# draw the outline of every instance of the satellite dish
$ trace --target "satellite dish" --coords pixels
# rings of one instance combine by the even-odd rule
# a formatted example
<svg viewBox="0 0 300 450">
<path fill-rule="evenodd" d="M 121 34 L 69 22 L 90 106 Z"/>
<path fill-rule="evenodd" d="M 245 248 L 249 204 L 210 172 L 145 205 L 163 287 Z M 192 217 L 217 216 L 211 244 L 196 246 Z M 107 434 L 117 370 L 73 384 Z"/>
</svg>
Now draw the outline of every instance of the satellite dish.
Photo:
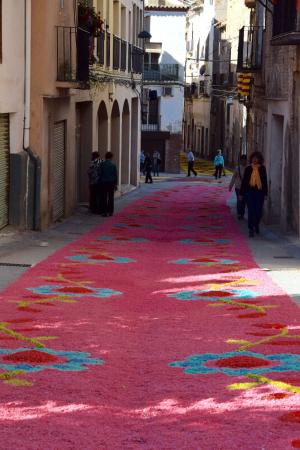
<svg viewBox="0 0 300 450">
<path fill-rule="evenodd" d="M 204 75 L 206 71 L 206 65 L 205 64 L 201 66 L 200 71 L 199 70 L 200 75 Z"/>
</svg>

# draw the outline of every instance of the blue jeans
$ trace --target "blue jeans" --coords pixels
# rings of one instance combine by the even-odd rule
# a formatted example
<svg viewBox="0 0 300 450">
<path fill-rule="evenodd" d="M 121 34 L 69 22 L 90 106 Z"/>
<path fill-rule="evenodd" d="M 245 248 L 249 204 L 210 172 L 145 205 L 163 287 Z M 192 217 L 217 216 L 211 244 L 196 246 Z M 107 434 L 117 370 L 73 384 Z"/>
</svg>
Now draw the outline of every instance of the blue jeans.
<svg viewBox="0 0 300 450">
<path fill-rule="evenodd" d="M 253 189 L 247 192 L 245 196 L 248 212 L 248 227 L 250 231 L 252 231 L 259 227 L 259 224 L 261 220 L 262 216 L 264 201 L 265 195 L 263 191 Z"/>
<path fill-rule="evenodd" d="M 239 198 L 240 194 L 240 189 L 235 188 L 237 189 L 235 189 L 237 200 L 237 213 L 239 217 L 244 217 L 245 213 L 245 211 L 246 203 L 244 197 L 241 201 Z"/>
</svg>

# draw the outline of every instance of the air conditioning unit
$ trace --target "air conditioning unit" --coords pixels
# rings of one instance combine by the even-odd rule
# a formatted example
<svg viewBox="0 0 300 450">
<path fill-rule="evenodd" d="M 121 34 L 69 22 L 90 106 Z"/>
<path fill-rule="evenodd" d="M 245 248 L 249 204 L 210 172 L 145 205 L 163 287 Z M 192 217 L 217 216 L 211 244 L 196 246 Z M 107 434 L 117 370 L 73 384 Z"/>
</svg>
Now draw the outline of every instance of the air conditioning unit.
<svg viewBox="0 0 300 450">
<path fill-rule="evenodd" d="M 165 97 L 172 97 L 173 95 L 172 87 L 170 87 L 164 86 L 166 87 L 163 87 L 162 95 Z"/>
</svg>

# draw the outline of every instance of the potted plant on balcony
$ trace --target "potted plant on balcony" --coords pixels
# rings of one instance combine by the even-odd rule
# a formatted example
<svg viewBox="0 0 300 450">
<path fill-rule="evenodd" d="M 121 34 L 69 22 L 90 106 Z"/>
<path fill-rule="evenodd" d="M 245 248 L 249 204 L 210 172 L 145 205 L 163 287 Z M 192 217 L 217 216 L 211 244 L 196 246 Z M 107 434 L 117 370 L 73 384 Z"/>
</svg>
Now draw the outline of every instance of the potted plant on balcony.
<svg viewBox="0 0 300 450">
<path fill-rule="evenodd" d="M 95 61 L 94 51 L 95 45 L 94 38 L 98 37 L 103 31 L 103 26 L 104 22 L 101 17 L 100 13 L 96 11 L 96 9 L 92 6 L 90 6 L 89 0 L 80 0 L 78 4 L 78 26 L 83 30 L 89 33 L 89 64 L 93 64 Z"/>
<path fill-rule="evenodd" d="M 94 37 L 100 36 L 98 35 L 103 32 L 103 26 L 104 22 L 101 17 L 100 13 L 96 11 L 94 7 L 89 5 L 89 0 L 80 0 L 78 6 L 78 25 L 86 30 Z"/>
</svg>

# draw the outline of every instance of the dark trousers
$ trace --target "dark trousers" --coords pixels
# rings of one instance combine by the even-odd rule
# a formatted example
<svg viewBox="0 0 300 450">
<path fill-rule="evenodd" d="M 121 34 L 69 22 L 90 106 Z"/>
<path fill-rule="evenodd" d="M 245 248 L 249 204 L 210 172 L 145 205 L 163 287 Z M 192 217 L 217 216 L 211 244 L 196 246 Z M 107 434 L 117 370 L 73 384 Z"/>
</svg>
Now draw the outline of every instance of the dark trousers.
<svg viewBox="0 0 300 450">
<path fill-rule="evenodd" d="M 264 201 L 265 196 L 263 192 L 258 190 L 253 189 L 253 190 L 247 192 L 245 196 L 248 212 L 248 227 L 250 231 L 252 231 L 258 228 L 262 217 Z"/>
<path fill-rule="evenodd" d="M 156 164 L 154 161 L 153 170 L 153 175 L 155 176 L 159 176 L 160 165 L 161 164 L 157 162 Z"/>
<path fill-rule="evenodd" d="M 112 215 L 114 211 L 114 201 L 115 183 L 113 182 L 105 182 L 99 184 L 99 193 L 100 203 L 99 212 L 102 214 L 107 214 Z"/>
<path fill-rule="evenodd" d="M 151 184 L 153 182 L 151 172 L 151 167 L 150 169 L 146 169 L 146 174 L 145 183 L 146 183 L 150 182 Z"/>
<path fill-rule="evenodd" d="M 89 198 L 89 207 L 91 212 L 94 213 L 98 213 L 99 207 L 99 192 L 98 185 L 90 185 L 89 188 L 90 193 Z"/>
<path fill-rule="evenodd" d="M 245 201 L 244 196 L 241 201 L 240 198 L 240 189 L 235 188 L 237 189 L 235 189 L 237 200 L 237 215 L 240 217 L 244 217 L 245 213 L 246 202 Z"/>
<path fill-rule="evenodd" d="M 221 178 L 223 170 L 223 165 L 217 165 L 215 168 L 215 176 L 216 180 L 217 178 Z"/>
<path fill-rule="evenodd" d="M 197 173 L 194 169 L 194 161 L 188 161 L 188 176 L 190 176 L 191 171 L 196 177 Z"/>
</svg>

